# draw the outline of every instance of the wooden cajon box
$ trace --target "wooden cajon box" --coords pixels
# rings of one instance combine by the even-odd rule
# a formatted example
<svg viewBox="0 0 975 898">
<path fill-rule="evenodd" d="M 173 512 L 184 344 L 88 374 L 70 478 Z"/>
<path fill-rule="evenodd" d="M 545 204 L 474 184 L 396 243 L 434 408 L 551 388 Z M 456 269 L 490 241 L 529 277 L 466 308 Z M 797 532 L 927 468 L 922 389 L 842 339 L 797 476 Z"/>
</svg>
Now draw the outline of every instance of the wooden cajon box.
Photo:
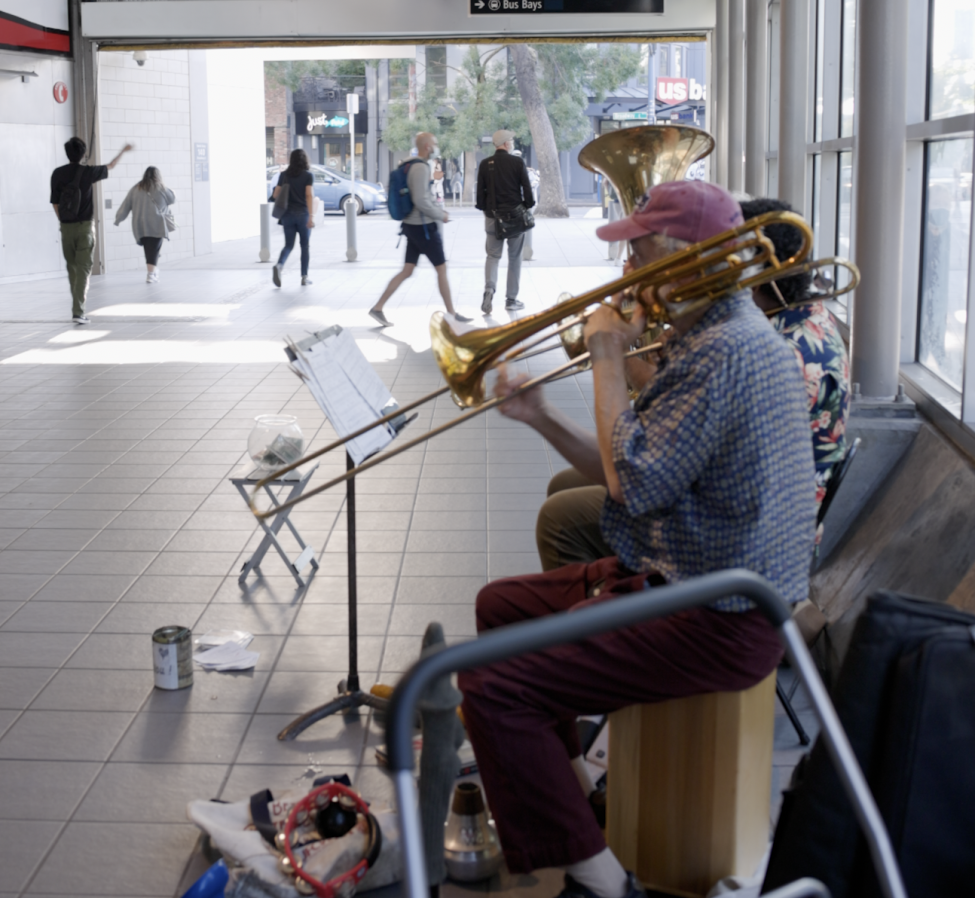
<svg viewBox="0 0 975 898">
<path fill-rule="evenodd" d="M 648 887 L 677 895 L 702 896 L 723 876 L 752 876 L 768 845 L 774 727 L 775 673 L 744 692 L 712 693 L 656 704 L 631 706 L 610 715 L 608 795 L 607 800 L 607 842 L 625 868 L 632 871 Z"/>
</svg>

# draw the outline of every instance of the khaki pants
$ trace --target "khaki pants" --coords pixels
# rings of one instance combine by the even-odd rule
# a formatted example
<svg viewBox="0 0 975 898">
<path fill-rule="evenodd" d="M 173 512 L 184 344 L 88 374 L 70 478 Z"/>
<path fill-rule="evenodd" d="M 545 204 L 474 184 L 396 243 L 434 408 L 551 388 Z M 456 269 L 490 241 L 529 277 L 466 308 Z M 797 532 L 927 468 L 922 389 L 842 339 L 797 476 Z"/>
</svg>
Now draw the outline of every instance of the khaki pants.
<svg viewBox="0 0 975 898">
<path fill-rule="evenodd" d="M 548 497 L 539 512 L 536 525 L 536 540 L 543 571 L 550 571 L 568 564 L 577 563 L 589 564 L 601 558 L 612 556 L 616 554 L 603 537 L 599 525 L 601 511 L 607 495 L 606 487 L 594 484 L 573 467 L 555 474 L 548 485 Z"/>
<path fill-rule="evenodd" d="M 94 251 L 96 243 L 94 225 L 92 221 L 83 222 L 61 222 L 60 227 L 63 254 L 67 265 L 67 269 L 72 298 L 72 315 L 76 317 L 84 315 L 85 304 L 93 262 Z"/>
</svg>

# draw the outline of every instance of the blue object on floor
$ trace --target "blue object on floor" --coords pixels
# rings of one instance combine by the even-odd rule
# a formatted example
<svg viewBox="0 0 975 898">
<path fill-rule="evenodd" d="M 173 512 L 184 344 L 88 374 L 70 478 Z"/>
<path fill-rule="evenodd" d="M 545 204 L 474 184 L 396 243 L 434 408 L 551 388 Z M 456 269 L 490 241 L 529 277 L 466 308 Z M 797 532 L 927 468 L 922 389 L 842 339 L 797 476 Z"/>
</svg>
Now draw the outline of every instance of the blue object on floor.
<svg viewBox="0 0 975 898">
<path fill-rule="evenodd" d="M 225 862 L 221 859 L 212 865 L 184 894 L 181 898 L 216 898 L 224 895 L 224 891 L 229 878 L 229 874 Z"/>
</svg>

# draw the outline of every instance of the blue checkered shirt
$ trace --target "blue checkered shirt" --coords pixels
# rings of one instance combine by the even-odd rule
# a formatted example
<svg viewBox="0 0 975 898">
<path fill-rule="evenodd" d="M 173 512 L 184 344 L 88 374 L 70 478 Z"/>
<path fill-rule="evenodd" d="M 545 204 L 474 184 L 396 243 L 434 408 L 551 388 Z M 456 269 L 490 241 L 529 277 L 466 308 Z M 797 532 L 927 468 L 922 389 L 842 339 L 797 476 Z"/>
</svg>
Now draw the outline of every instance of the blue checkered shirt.
<svg viewBox="0 0 975 898">
<path fill-rule="evenodd" d="M 606 499 L 601 518 L 602 533 L 626 566 L 637 572 L 658 571 L 670 583 L 728 568 L 743 567 L 765 576 L 791 604 L 807 598 L 809 565 L 814 542 L 814 465 L 805 388 L 791 348 L 775 331 L 746 291 L 717 302 L 688 333 L 669 345 L 662 364 L 630 410 L 619 416 L 613 431 L 613 455 L 625 502 Z M 721 611 L 745 611 L 753 606 L 745 597 L 730 597 L 714 604 Z"/>
</svg>

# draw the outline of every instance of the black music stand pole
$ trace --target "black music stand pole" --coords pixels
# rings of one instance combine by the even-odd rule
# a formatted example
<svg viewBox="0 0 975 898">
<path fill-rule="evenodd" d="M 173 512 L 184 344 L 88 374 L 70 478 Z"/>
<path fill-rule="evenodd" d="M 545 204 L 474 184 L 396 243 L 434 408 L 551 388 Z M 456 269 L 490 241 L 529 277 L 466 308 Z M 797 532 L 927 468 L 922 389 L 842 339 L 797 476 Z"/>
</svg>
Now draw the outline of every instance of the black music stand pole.
<svg viewBox="0 0 975 898">
<path fill-rule="evenodd" d="M 361 690 L 358 671 L 357 640 L 357 577 L 356 556 L 355 477 L 347 479 L 346 515 L 347 519 L 347 530 L 349 641 L 349 672 L 347 678 L 339 683 L 339 694 L 335 699 L 304 714 L 287 725 L 278 735 L 279 741 L 291 741 L 312 724 L 336 713 L 344 713 L 366 706 L 379 710 L 386 710 L 388 701 Z M 346 452 L 347 472 L 355 467 L 353 460 Z"/>
</svg>

